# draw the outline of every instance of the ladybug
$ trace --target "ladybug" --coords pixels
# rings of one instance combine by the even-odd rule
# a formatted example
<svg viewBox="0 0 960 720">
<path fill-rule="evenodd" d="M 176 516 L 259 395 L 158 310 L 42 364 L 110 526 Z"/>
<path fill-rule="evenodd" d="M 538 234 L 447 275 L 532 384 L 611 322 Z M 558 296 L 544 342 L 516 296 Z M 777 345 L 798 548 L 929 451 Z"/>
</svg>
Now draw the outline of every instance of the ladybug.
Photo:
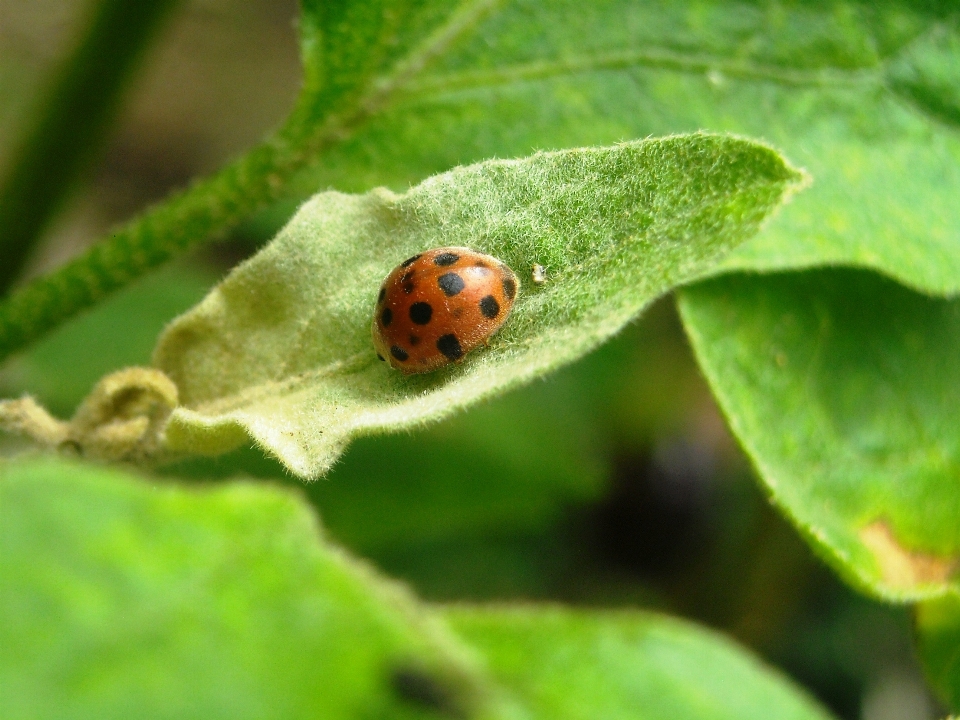
<svg viewBox="0 0 960 720">
<path fill-rule="evenodd" d="M 496 258 L 462 247 L 440 247 L 411 257 L 392 270 L 379 290 L 372 327 L 373 342 L 379 359 L 406 374 L 429 372 L 462 359 L 468 353 L 483 344 L 499 329 L 509 316 L 519 287 L 517 277 L 508 266 Z"/>
</svg>

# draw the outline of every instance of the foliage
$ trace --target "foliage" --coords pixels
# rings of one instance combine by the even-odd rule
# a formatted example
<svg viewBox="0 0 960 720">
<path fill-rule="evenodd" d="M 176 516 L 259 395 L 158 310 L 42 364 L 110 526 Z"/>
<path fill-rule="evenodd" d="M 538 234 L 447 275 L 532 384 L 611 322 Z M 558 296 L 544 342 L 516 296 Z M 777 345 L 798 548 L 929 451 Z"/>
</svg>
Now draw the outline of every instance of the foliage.
<svg viewBox="0 0 960 720">
<path fill-rule="evenodd" d="M 204 302 L 171 325 L 160 339 L 153 361 L 178 385 L 182 407 L 175 410 L 165 432 L 170 450 L 219 453 L 237 446 L 246 432 L 301 477 L 314 477 L 328 468 L 353 435 L 414 425 L 443 415 L 577 358 L 611 335 L 656 296 L 697 273 L 717 255 L 740 242 L 802 177 L 770 150 L 728 138 L 690 136 L 621 145 L 611 149 L 588 149 L 536 155 L 522 161 L 488 162 L 433 177 L 399 197 L 381 190 L 357 197 L 324 192 L 305 205 L 271 245 L 231 274 Z M 544 265 L 551 281 L 541 287 L 523 282 L 510 321 L 480 356 L 424 379 L 404 377 L 376 361 L 370 341 L 370 321 L 378 285 L 394 265 L 421 250 L 442 245 L 469 246 L 499 258 L 515 269 Z"/>
<path fill-rule="evenodd" d="M 960 302 L 922 296 L 872 274 L 849 270 L 824 270 L 794 275 L 732 276 L 703 283 L 682 292 L 681 311 L 700 363 L 734 429 L 754 461 L 772 496 L 839 569 L 869 590 L 893 599 L 909 599 L 960 591 L 954 573 L 960 543 L 960 427 L 950 419 L 960 399 Z"/>
<path fill-rule="evenodd" d="M 307 201 L 273 242 L 240 267 L 162 334 L 151 368 L 106 376 L 71 421 L 58 421 L 29 398 L 0 404 L 0 422 L 63 450 L 132 461 L 169 453 L 217 453 L 254 440 L 303 478 L 325 473 L 353 437 L 421 425 L 555 370 L 607 340 L 656 298 L 677 287 L 684 329 L 722 411 L 778 509 L 847 582 L 886 602 L 917 603 L 919 648 L 932 684 L 953 709 L 959 709 L 960 437 L 957 430 L 960 255 L 960 20 L 952 3 L 689 0 L 674 2 L 304 0 L 299 25 L 305 76 L 301 96 L 287 123 L 248 154 L 148 211 L 54 273 L 28 282 L 0 302 L 0 353 L 7 356 L 166 260 L 225 233 L 270 203 Z M 138 696 L 179 703 L 169 713 L 326 712 L 330 716 L 578 717 L 579 708 L 603 705 L 610 717 L 646 717 L 640 698 L 657 697 L 656 712 L 682 717 L 822 717 L 821 710 L 723 641 L 658 616 L 508 608 L 425 608 L 322 542 L 301 501 L 250 482 L 204 491 L 154 484 L 93 465 L 32 461 L 3 465 L 3 598 L 18 622 L 4 624 L 2 702 L 49 702 L 47 707 L 9 706 L 9 715 L 62 715 L 66 705 L 119 716 Z M 360 544 L 443 534 L 444 523 L 545 522 L 567 498 L 592 496 L 604 471 L 595 445 L 565 443 L 565 433 L 589 434 L 589 403 L 576 400 L 573 423 L 543 421 L 544 463 L 474 436 L 468 419 L 450 437 L 433 430 L 434 461 L 417 462 L 420 497 L 382 499 L 375 481 L 340 507 Z M 435 377 L 403 378 L 373 361 L 367 329 L 377 283 L 392 265 L 426 246 L 461 243 L 501 257 L 523 276 L 536 261 L 549 269 L 545 286 L 524 283 L 512 320 L 485 350 Z M 8 388 L 33 390 L 62 414 L 99 375 L 145 358 L 153 331 L 197 298 L 200 282 L 186 281 L 133 333 L 148 283 L 8 363 L 1 379 Z M 121 325 L 116 348 L 93 358 L 85 333 L 100 333 L 112 316 Z M 508 479 L 483 480 L 503 467 L 527 478 L 511 517 Z M 313 610 L 325 606 L 345 629 L 328 637 Z M 27 162 L 31 176 L 43 178 L 57 156 Z M 316 667 L 340 693 L 313 694 Z M 196 461 L 168 472 L 193 476 L 217 461 Z M 814 184 L 780 209 L 803 179 L 804 167 Z M 460 458 L 474 469 L 462 475 L 446 471 Z M 495 410 L 507 429 L 522 413 Z M 82 362 L 64 368 L 71 341 Z M 104 113 L 112 95 L 106 92 L 90 111 Z M 0 218 L 24 215 L 25 209 L 3 207 Z"/>
<path fill-rule="evenodd" d="M 325 718 L 573 718 L 597 700 L 596 682 L 608 671 L 618 680 L 600 694 L 618 718 L 645 718 L 676 710 L 688 718 L 767 717 L 770 704 L 782 709 L 781 718 L 812 719 L 827 716 L 775 674 L 727 642 L 673 620 L 631 612 L 617 617 L 564 617 L 554 612 L 503 613 L 427 607 L 321 538 L 313 513 L 292 493 L 246 481 L 205 489 L 160 486 L 111 469 L 46 460 L 6 462 L 0 471 L 0 498 L 7 516 L 0 528 L 0 584 L 6 613 L 18 619 L 0 628 L 0 705 L 4 717 L 142 717 Z M 574 688 L 566 715 L 516 670 L 536 665 L 531 660 L 517 665 L 516 652 L 539 653 L 537 634 L 548 633 L 557 662 L 540 668 L 557 688 Z M 706 702 L 692 693 L 706 681 L 719 689 Z"/>
</svg>

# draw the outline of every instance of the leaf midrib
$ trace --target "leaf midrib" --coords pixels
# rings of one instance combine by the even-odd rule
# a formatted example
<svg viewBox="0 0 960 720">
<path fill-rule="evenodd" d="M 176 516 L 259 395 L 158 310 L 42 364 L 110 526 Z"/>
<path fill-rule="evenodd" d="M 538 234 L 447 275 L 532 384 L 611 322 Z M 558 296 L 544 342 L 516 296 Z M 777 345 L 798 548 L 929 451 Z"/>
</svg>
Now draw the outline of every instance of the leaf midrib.
<svg viewBox="0 0 960 720">
<path fill-rule="evenodd" d="M 892 52 L 878 58 L 876 63 L 855 68 L 849 68 L 827 65 L 815 68 L 791 67 L 787 65 L 772 65 L 706 52 L 681 52 L 664 47 L 640 50 L 624 50 L 602 53 L 577 54 L 549 59 L 508 64 L 497 68 L 475 71 L 470 70 L 441 73 L 414 78 L 398 88 L 406 102 L 429 100 L 451 94 L 489 88 L 505 88 L 526 82 L 601 71 L 643 68 L 715 77 L 721 80 L 728 78 L 769 82 L 786 87 L 879 89 L 887 92 L 902 106 L 917 115 L 948 130 L 957 131 L 958 126 L 943 119 L 898 90 L 889 76 L 890 66 L 909 52 L 911 47 L 943 29 L 942 23 L 935 23 L 931 28 L 919 33 Z"/>
<path fill-rule="evenodd" d="M 644 67 L 699 74 L 718 72 L 726 76 L 742 79 L 767 80 L 791 86 L 833 87 L 854 86 L 883 82 L 883 65 L 866 68 L 848 69 L 826 67 L 808 70 L 783 66 L 771 67 L 749 61 L 702 53 L 680 53 L 666 49 L 634 50 L 568 56 L 568 57 L 514 64 L 490 70 L 453 72 L 434 75 L 408 84 L 406 90 L 412 96 L 425 97 L 484 87 L 503 86 L 521 82 L 559 76 L 636 67 Z"/>
</svg>

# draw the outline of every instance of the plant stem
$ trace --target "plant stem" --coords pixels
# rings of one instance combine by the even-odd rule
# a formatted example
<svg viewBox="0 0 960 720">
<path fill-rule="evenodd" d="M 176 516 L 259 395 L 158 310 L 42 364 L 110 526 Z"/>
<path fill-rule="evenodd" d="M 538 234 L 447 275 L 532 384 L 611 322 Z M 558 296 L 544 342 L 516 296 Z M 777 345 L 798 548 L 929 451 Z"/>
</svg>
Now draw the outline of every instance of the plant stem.
<svg viewBox="0 0 960 720">
<path fill-rule="evenodd" d="M 290 176 L 303 165 L 305 155 L 298 143 L 288 144 L 282 134 L 259 146 L 212 177 L 195 183 L 115 231 L 106 239 L 52 273 L 32 281 L 14 292 L 0 304 L 0 361 L 65 319 L 90 306 L 109 293 L 127 284 L 152 268 L 196 245 L 222 235 L 257 210 L 279 197 Z"/>
<path fill-rule="evenodd" d="M 95 156 L 117 111 L 122 91 L 150 41 L 180 0 L 101 0 L 94 13 L 90 27 L 75 50 L 66 58 L 41 107 L 31 132 L 24 140 L 0 189 L 0 293 L 6 292 L 20 272 L 39 236 L 62 205 L 83 171 Z"/>
<path fill-rule="evenodd" d="M 448 20 L 383 75 L 371 77 L 364 91 L 355 94 L 338 109 L 336 101 L 318 107 L 318 95 L 306 89 L 283 127 L 271 138 L 208 179 L 198 181 L 122 227 L 78 257 L 50 274 L 33 280 L 0 302 L 0 361 L 84 309 L 153 268 L 191 248 L 221 236 L 270 203 L 290 195 L 289 184 L 295 174 L 317 160 L 326 150 L 350 137 L 355 130 L 380 111 L 455 40 L 469 30 L 497 4 L 498 0 L 469 0 L 452 13 Z"/>
</svg>

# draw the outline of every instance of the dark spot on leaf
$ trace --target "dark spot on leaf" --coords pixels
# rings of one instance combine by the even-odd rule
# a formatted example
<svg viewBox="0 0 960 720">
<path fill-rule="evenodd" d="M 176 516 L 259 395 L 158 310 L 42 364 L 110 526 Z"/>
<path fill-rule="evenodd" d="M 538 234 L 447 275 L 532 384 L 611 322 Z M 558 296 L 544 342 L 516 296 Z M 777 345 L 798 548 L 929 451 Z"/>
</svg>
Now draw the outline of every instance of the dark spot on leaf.
<svg viewBox="0 0 960 720">
<path fill-rule="evenodd" d="M 422 707 L 452 718 L 464 718 L 468 715 L 457 699 L 454 689 L 450 687 L 440 678 L 423 669 L 411 667 L 403 667 L 396 670 L 391 678 L 393 689 L 399 698 Z"/>
<path fill-rule="evenodd" d="M 480 311 L 487 319 L 495 319 L 501 310 L 499 304 L 493 295 L 488 295 L 480 300 L 479 305 Z"/>
<path fill-rule="evenodd" d="M 441 267 L 449 266 L 457 262 L 460 258 L 460 256 L 454 253 L 442 253 L 436 256 L 433 260 L 434 264 Z"/>
<path fill-rule="evenodd" d="M 512 300 L 515 296 L 516 292 L 516 283 L 512 277 L 505 277 L 502 282 L 504 293 L 508 300 Z"/>
<path fill-rule="evenodd" d="M 422 256 L 419 254 L 407 259 L 402 264 L 401 262 L 401 267 L 407 267 L 413 263 Z"/>
<path fill-rule="evenodd" d="M 382 326 L 386 327 L 390 325 L 392 321 L 392 310 L 388 307 L 382 309 L 380 320 L 381 319 Z"/>
<path fill-rule="evenodd" d="M 410 335 L 409 337 L 409 341 L 412 346 L 415 346 L 419 344 L 421 340 L 418 336 L 414 335 Z"/>
<path fill-rule="evenodd" d="M 436 345 L 437 349 L 450 360 L 458 360 L 463 356 L 463 352 L 457 336 L 451 333 L 442 336 L 437 340 Z"/>
<path fill-rule="evenodd" d="M 430 322 L 432 315 L 432 308 L 427 302 L 417 302 L 410 306 L 409 313 L 410 319 L 416 324 L 421 325 L 425 325 Z"/>
<path fill-rule="evenodd" d="M 451 272 L 441 275 L 438 279 L 438 284 L 441 290 L 448 296 L 454 296 L 461 292 L 465 286 L 463 279 L 456 273 Z"/>
<path fill-rule="evenodd" d="M 397 346 L 392 346 L 390 350 L 392 356 L 399 361 L 403 362 L 407 360 L 409 356 L 408 353 L 401 348 Z"/>
</svg>

